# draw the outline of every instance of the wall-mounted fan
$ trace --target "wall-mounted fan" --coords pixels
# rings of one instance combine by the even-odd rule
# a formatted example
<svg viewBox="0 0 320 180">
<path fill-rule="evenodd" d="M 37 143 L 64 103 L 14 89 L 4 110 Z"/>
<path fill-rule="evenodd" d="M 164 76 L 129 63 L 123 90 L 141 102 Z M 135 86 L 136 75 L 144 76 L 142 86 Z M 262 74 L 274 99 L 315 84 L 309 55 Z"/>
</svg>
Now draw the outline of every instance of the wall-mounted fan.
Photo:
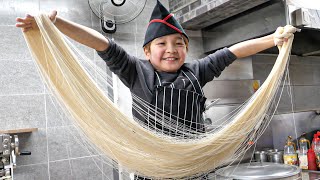
<svg viewBox="0 0 320 180">
<path fill-rule="evenodd" d="M 119 24 L 123 24 L 131 21 L 134 19 L 141 13 L 145 6 L 146 2 L 146 0 L 88 0 L 89 6 L 96 16 L 100 18 L 103 31 L 107 33 L 114 33 L 116 30 L 116 25 Z"/>
</svg>

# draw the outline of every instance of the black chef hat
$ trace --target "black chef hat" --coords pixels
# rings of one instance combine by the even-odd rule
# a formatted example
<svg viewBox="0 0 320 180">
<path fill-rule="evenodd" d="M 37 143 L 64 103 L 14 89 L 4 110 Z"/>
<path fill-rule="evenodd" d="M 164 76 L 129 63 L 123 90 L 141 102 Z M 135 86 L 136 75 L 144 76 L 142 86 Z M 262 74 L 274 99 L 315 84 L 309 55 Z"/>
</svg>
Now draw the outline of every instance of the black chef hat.
<svg viewBox="0 0 320 180">
<path fill-rule="evenodd" d="M 144 42 L 143 47 L 150 42 L 155 39 L 159 37 L 176 33 L 179 33 L 183 35 L 189 40 L 187 35 L 179 23 L 173 16 L 173 15 L 169 13 L 167 9 L 157 0 L 157 3 L 152 13 L 146 33 Z"/>
</svg>

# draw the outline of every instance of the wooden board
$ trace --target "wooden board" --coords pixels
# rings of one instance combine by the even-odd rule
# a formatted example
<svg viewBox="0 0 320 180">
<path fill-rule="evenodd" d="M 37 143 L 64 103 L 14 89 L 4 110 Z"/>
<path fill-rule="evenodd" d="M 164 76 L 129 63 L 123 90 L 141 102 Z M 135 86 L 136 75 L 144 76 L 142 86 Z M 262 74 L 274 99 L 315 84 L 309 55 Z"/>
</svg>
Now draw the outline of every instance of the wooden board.
<svg viewBox="0 0 320 180">
<path fill-rule="evenodd" d="M 39 129 L 37 128 L 27 128 L 23 129 L 19 129 L 7 130 L 0 130 L 0 134 L 15 134 L 26 133 L 30 133 L 34 131 L 36 131 Z"/>
</svg>

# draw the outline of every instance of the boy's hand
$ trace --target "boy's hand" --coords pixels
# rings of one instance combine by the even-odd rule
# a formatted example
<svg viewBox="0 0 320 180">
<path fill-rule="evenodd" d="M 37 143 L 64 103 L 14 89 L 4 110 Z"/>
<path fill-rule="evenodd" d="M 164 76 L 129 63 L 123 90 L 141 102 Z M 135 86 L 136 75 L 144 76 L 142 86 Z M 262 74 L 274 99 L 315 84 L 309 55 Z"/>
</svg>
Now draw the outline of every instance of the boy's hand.
<svg viewBox="0 0 320 180">
<path fill-rule="evenodd" d="M 274 38 L 274 45 L 277 46 L 282 46 L 284 42 L 286 42 L 289 38 L 293 36 L 293 34 L 297 31 L 298 31 L 300 30 L 290 25 L 286 25 L 285 27 L 278 27 L 273 36 Z"/>
<path fill-rule="evenodd" d="M 32 16 L 29 14 L 27 14 L 25 18 L 16 18 L 16 27 L 22 28 L 24 33 L 28 31 L 36 28 L 37 26 L 35 21 L 34 16 Z M 53 10 L 55 11 L 52 11 L 49 15 L 50 20 L 54 23 L 55 23 L 56 19 L 57 11 Z"/>
</svg>

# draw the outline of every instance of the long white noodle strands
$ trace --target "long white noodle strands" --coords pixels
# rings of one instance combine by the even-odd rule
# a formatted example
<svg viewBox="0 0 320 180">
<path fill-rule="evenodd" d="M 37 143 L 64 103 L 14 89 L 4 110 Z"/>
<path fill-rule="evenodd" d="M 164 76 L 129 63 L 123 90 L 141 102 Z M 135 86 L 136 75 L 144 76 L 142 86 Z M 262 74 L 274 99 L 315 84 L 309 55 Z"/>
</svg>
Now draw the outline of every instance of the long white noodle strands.
<svg viewBox="0 0 320 180">
<path fill-rule="evenodd" d="M 247 142 L 253 138 L 262 123 L 268 109 L 273 100 L 285 70 L 293 38 L 291 38 L 283 45 L 275 64 L 270 74 L 263 84 L 258 90 L 233 118 L 232 120 L 214 133 L 207 133 L 200 138 L 188 139 L 179 139 L 158 134 L 144 128 L 138 123 L 131 118 L 127 117 L 117 109 L 113 103 L 105 96 L 103 92 L 88 75 L 64 40 L 62 35 L 58 30 L 51 22 L 47 15 L 42 14 L 35 17 L 38 27 L 25 33 L 25 38 L 33 57 L 38 65 L 42 75 L 49 86 L 53 91 L 55 95 L 62 103 L 79 126 L 90 140 L 94 144 L 105 154 L 127 168 L 135 172 L 148 177 L 161 178 L 181 178 L 209 172 L 211 170 L 223 165 L 231 159 L 241 156 L 248 147 Z M 164 124 L 170 123 L 164 119 Z"/>
</svg>

